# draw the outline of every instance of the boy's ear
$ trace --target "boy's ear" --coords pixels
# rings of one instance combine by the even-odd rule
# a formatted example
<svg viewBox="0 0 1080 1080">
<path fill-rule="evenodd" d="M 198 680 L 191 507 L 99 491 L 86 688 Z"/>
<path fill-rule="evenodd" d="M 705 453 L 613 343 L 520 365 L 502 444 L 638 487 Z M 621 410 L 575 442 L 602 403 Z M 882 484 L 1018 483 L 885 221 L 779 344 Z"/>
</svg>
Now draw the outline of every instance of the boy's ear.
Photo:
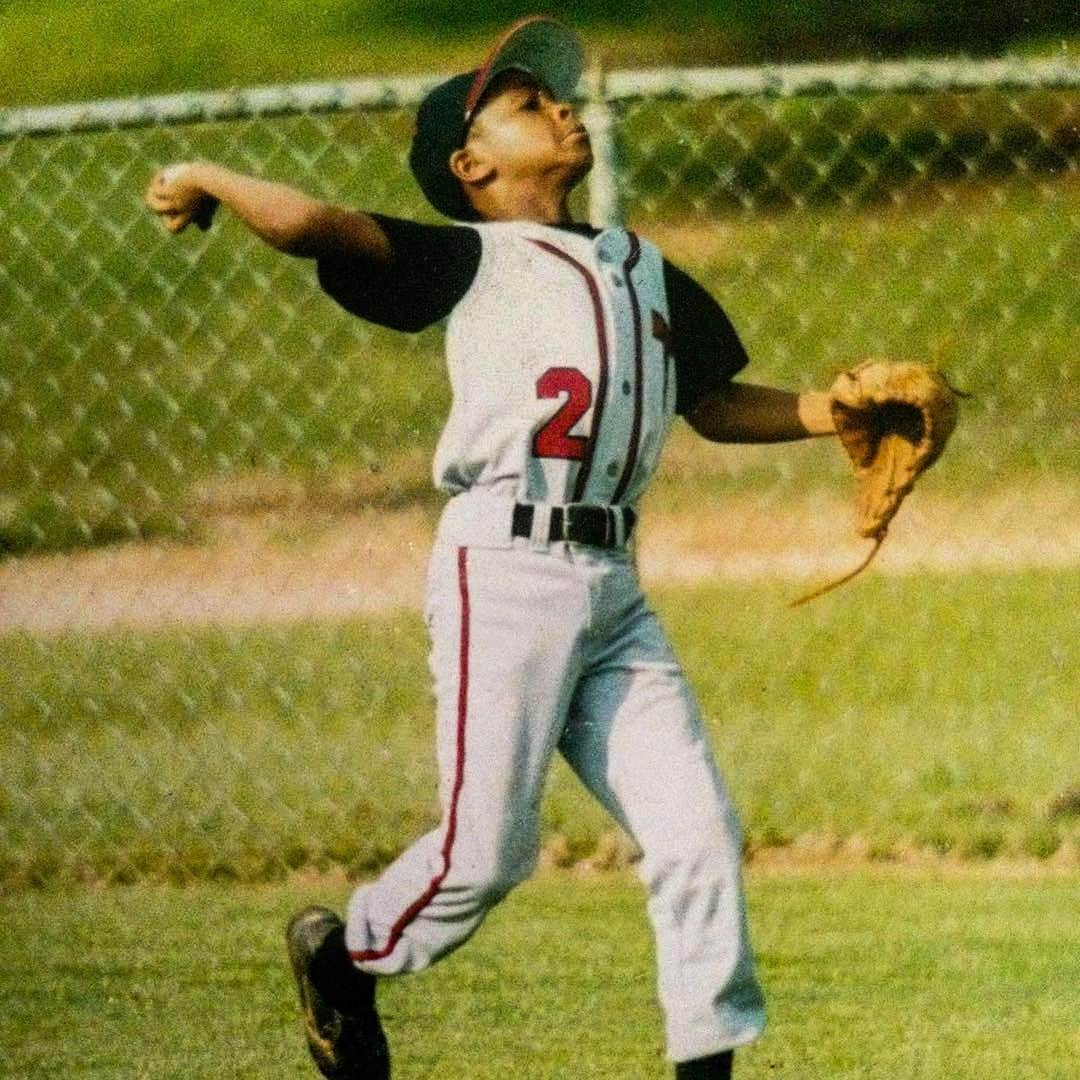
<svg viewBox="0 0 1080 1080">
<path fill-rule="evenodd" d="M 483 184 L 494 175 L 494 166 L 486 161 L 470 147 L 465 147 L 455 151 L 451 156 L 449 162 L 451 171 L 463 184 L 476 185 Z"/>
</svg>

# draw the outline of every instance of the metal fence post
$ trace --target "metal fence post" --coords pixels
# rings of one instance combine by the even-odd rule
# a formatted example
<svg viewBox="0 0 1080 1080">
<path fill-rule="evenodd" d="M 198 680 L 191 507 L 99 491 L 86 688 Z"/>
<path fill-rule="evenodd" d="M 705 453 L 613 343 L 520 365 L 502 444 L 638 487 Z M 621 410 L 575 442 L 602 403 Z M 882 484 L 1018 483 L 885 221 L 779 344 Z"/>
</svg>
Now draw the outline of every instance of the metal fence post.
<svg viewBox="0 0 1080 1080">
<path fill-rule="evenodd" d="M 587 100 L 583 117 L 590 134 L 594 162 L 589 181 L 589 220 L 594 227 L 602 228 L 620 225 L 622 221 L 622 209 L 620 199 L 620 172 L 613 110 L 607 97 L 605 73 L 601 65 L 596 63 L 587 74 Z"/>
</svg>

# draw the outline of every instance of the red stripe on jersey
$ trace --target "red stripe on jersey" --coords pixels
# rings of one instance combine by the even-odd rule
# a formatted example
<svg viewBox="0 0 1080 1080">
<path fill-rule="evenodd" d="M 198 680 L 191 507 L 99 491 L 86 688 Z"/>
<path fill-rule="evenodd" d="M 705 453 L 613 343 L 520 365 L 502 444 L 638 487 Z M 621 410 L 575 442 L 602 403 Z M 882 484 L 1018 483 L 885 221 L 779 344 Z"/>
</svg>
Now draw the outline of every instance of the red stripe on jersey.
<svg viewBox="0 0 1080 1080">
<path fill-rule="evenodd" d="M 634 404 L 632 425 L 623 472 L 610 501 L 616 505 L 620 502 L 631 480 L 636 466 L 641 434 L 643 406 L 643 344 L 641 311 L 639 299 L 631 277 L 632 272 L 640 258 L 641 250 L 638 237 L 632 231 L 629 235 L 631 247 L 623 268 L 624 279 L 631 303 L 633 320 L 634 354 Z"/>
<path fill-rule="evenodd" d="M 600 367 L 592 425 L 584 455 L 575 484 L 572 498 L 573 502 L 581 502 L 587 485 L 600 428 L 607 391 L 609 360 L 609 349 L 603 305 L 599 286 L 594 275 L 588 268 L 562 249 L 546 241 L 530 238 L 535 245 L 573 266 L 582 276 L 587 286 L 593 308 Z"/>
<path fill-rule="evenodd" d="M 423 894 L 402 913 L 391 928 L 386 945 L 382 948 L 349 952 L 352 960 L 358 963 L 383 959 L 392 953 L 404 932 L 436 895 L 451 869 L 453 847 L 456 836 L 458 809 L 464 778 L 466 759 L 466 738 L 469 672 L 470 611 L 467 571 L 467 548 L 458 548 L 458 574 L 460 605 L 459 657 L 459 681 L 457 711 L 455 774 L 447 820 L 447 827 L 441 852 L 443 863 L 441 870 L 432 879 Z"/>
</svg>

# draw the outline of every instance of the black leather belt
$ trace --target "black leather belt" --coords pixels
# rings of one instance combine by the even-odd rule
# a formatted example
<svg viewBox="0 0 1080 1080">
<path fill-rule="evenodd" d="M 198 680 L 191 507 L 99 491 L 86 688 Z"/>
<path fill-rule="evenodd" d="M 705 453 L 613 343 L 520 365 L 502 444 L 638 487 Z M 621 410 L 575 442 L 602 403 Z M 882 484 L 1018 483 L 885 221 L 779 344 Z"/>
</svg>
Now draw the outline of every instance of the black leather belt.
<svg viewBox="0 0 1080 1080">
<path fill-rule="evenodd" d="M 570 504 L 552 507 L 548 536 L 541 542 L 567 541 L 602 548 L 615 548 L 624 545 L 629 539 L 636 521 L 636 515 L 632 508 L 586 504 Z M 534 505 L 515 503 L 512 521 L 512 535 L 516 537 L 531 537 L 534 517 Z M 616 514 L 621 516 L 623 524 L 621 543 L 618 534 Z"/>
</svg>

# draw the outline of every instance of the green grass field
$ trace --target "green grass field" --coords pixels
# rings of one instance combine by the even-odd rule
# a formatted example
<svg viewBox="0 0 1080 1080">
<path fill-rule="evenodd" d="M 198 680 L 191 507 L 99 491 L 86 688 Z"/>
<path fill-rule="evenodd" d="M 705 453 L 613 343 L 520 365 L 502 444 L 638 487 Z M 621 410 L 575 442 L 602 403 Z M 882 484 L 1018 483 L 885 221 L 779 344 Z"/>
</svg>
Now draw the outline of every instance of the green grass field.
<svg viewBox="0 0 1080 1080">
<path fill-rule="evenodd" d="M 1080 854 L 1079 683 L 1075 626 L 1080 570 L 1023 570 L 909 577 L 868 576 L 803 611 L 788 612 L 795 584 L 667 586 L 654 599 L 695 686 L 747 832 L 751 917 L 772 1018 L 766 1039 L 740 1056 L 738 1077 L 1066 1080 L 1080 1055 L 1080 930 L 1075 916 Z M 341 906 L 353 881 L 373 874 L 437 819 L 424 625 L 417 614 L 241 628 L 0 636 L 0 1077 L 203 1078 L 310 1075 L 280 936 L 289 912 L 312 901 Z M 411 115 L 392 110 L 0 141 L 0 559 L 156 533 L 197 540 L 205 507 L 301 484 L 315 509 L 430 500 L 427 458 L 448 403 L 438 332 L 403 338 L 356 324 L 315 291 L 311 267 L 263 252 L 227 219 L 208 234 L 166 239 L 139 202 L 154 167 L 201 155 L 364 208 L 430 218 L 403 166 Z M 631 103 L 621 109 L 628 220 L 716 292 L 754 358 L 746 378 L 807 388 L 866 353 L 938 359 L 970 397 L 956 439 L 930 480 L 945 497 L 1070 482 L 1077 468 L 1077 91 Z M 432 972 L 382 988 L 398 1078 L 645 1080 L 667 1076 L 642 897 L 627 871 L 587 874 L 588 862 L 623 866 L 626 850 L 565 768 L 556 764 L 543 808 L 548 860 L 579 869 L 543 872 L 500 907 L 472 944 Z M 132 94 L 464 68 L 522 5 L 502 0 L 467 9 L 448 1 L 290 0 L 258 12 L 239 0 L 191 0 L 178 21 L 124 0 L 13 0 L 2 7 L 1 107 Z M 990 22 L 855 3 L 645 3 L 630 21 L 624 4 L 584 0 L 573 17 L 609 68 L 923 52 L 1076 51 L 1077 29 L 1041 12 L 997 13 Z M 751 457 L 735 471 L 692 467 L 679 444 L 652 495 L 678 509 L 752 490 L 771 503 L 836 485 L 840 460 L 813 449 Z"/>
<path fill-rule="evenodd" d="M 484 55 L 494 34 L 511 20 L 539 9 L 566 17 L 615 66 L 678 64 L 756 63 L 769 60 L 945 53 L 1055 52 L 1078 39 L 1075 12 L 1062 0 L 1023 13 L 973 8 L 962 21 L 946 16 L 930 3 L 909 4 L 901 15 L 886 6 L 847 0 L 815 0 L 782 8 L 755 0 L 716 0 L 706 8 L 690 0 L 642 0 L 631 7 L 608 0 L 578 0 L 572 5 L 537 5 L 519 0 L 486 0 L 466 8 L 449 0 L 399 0 L 391 5 L 370 0 L 280 0 L 271 7 L 257 9 L 239 0 L 187 0 L 182 34 L 151 10 L 128 0 L 52 0 L 45 6 L 29 0 L 9 0 L 4 5 L 4 34 L 0 41 L 0 85 L 5 86 L 4 106 L 289 81 L 437 70 L 468 70 Z"/>
<path fill-rule="evenodd" d="M 436 820 L 431 716 L 423 623 L 412 614 L 362 621 L 244 629 L 68 635 L 52 641 L 19 634 L 0 638 L 0 661 L 8 686 L 0 745 L 0 884 L 13 887 L 75 881 L 267 880 L 303 867 L 362 875 L 383 864 Z M 1080 852 L 1080 782 L 1075 751 L 1075 722 L 1080 693 L 1074 622 L 1080 575 L 1076 570 L 888 578 L 871 576 L 802 612 L 787 611 L 792 585 L 701 586 L 660 589 L 656 602 L 698 693 L 753 850 L 844 844 L 866 857 L 888 860 L 912 850 L 979 862 L 997 856 L 1075 859 Z M 563 767 L 554 771 L 545 805 L 544 832 L 570 860 L 593 855 L 611 825 Z"/>
<path fill-rule="evenodd" d="M 865 869 L 843 873 L 751 874 L 748 882 L 751 922 L 771 1015 L 766 1036 L 738 1057 L 738 1080 L 766 1077 L 953 1080 L 1066 1080 L 1080 1049 L 1080 938 L 1075 917 L 1076 875 L 1011 877 L 976 872 L 954 875 Z M 316 1075 L 308 1062 L 282 946 L 282 926 L 293 909 L 314 901 L 341 907 L 348 890 L 339 885 L 293 883 L 250 887 L 145 887 L 97 892 L 25 894 L 0 900 L 7 945 L 0 978 L 0 1076 L 185 1079 Z M 620 874 L 579 881 L 568 875 L 546 875 L 523 886 L 498 909 L 468 946 L 428 973 L 382 984 L 380 1000 L 399 1080 L 448 1075 L 468 1080 L 624 1080 L 668 1077 L 653 986 L 651 943 L 638 885 Z"/>
</svg>

